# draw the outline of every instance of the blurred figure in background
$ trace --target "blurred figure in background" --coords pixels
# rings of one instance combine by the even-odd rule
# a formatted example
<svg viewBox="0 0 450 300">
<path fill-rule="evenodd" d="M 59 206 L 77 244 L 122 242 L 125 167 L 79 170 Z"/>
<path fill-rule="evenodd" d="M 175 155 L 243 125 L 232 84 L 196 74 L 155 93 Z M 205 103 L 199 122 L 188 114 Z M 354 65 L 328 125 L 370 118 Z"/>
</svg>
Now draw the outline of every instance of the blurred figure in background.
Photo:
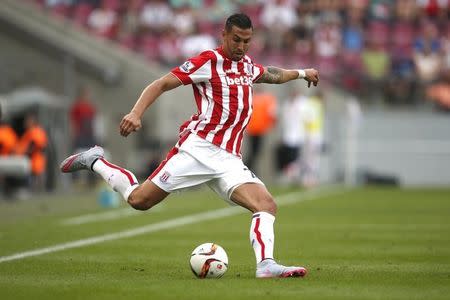
<svg viewBox="0 0 450 300">
<path fill-rule="evenodd" d="M 368 94 L 363 95 L 373 104 L 380 104 L 385 101 L 383 93 L 391 64 L 390 57 L 387 51 L 380 42 L 371 40 L 370 39 L 362 53 L 362 61 L 366 76 L 366 82 Z"/>
<path fill-rule="evenodd" d="M 265 137 L 273 128 L 276 122 L 277 106 L 277 100 L 275 96 L 268 91 L 263 90 L 259 85 L 254 91 L 252 109 L 253 107 L 253 112 L 247 128 L 247 132 L 249 137 L 250 147 L 246 162 L 248 168 L 256 173 L 259 171 L 255 164 L 257 161 L 263 147 Z"/>
<path fill-rule="evenodd" d="M 83 151 L 95 145 L 97 142 L 94 126 L 96 121 L 97 114 L 96 109 L 91 99 L 91 94 L 89 88 L 85 87 L 81 87 L 78 94 L 69 111 L 72 130 L 72 147 L 73 151 Z M 87 182 L 91 186 L 95 184 L 96 179 L 93 174 L 88 173 L 86 178 Z M 73 174 L 75 180 L 78 178 L 79 174 Z"/>
<path fill-rule="evenodd" d="M 117 12 L 114 8 L 109 5 L 107 1 L 102 1 L 100 6 L 94 9 L 89 16 L 87 20 L 87 24 L 90 31 L 96 36 L 112 40 L 116 38 L 119 30 L 119 17 Z"/>
<path fill-rule="evenodd" d="M 25 127 L 25 131 L 19 140 L 14 154 L 21 155 L 25 155 L 29 157 L 31 165 L 31 175 L 29 184 L 33 191 L 40 191 L 43 189 L 47 162 L 46 149 L 48 142 L 48 137 L 46 131 L 39 123 L 35 114 L 29 113 L 25 118 L 24 123 Z"/>
<path fill-rule="evenodd" d="M 429 100 L 435 102 L 438 109 L 443 111 L 450 112 L 450 67 L 443 75 L 441 79 L 434 83 L 429 86 L 426 91 L 426 95 Z"/>
<path fill-rule="evenodd" d="M 300 159 L 305 137 L 305 130 L 302 117 L 303 111 L 302 105 L 307 101 L 307 98 L 302 94 L 298 88 L 294 87 L 290 90 L 288 98 L 284 100 L 281 106 L 281 111 L 280 115 L 281 123 L 281 143 L 277 150 L 277 167 L 280 172 L 280 181 L 283 183 L 290 183 L 299 182 L 300 176 Z"/>
<path fill-rule="evenodd" d="M 91 99 L 91 95 L 90 90 L 86 87 L 81 87 L 79 92 L 70 109 L 70 119 L 72 128 L 73 144 L 73 149 L 76 150 L 81 148 L 84 149 L 93 146 L 96 142 L 94 130 L 94 125 L 96 117 L 96 109 Z"/>
<path fill-rule="evenodd" d="M 13 153 L 13 151 L 15 148 L 17 144 L 18 139 L 17 135 L 15 131 L 10 125 L 6 123 L 1 121 L 1 118 L 0 120 L 0 156 L 7 156 Z"/>
<path fill-rule="evenodd" d="M 323 95 L 321 92 L 317 92 L 316 94 L 308 98 L 303 104 L 301 116 L 303 119 L 303 123 L 305 127 L 305 142 L 300 165 L 301 173 L 301 182 L 304 187 L 313 187 L 319 184 L 320 180 L 319 174 L 320 170 L 321 153 L 323 148 L 323 135 L 324 125 L 323 127 L 324 117 Z"/>
<path fill-rule="evenodd" d="M 11 158 L 7 157 L 14 153 L 18 141 L 18 137 L 15 131 L 12 126 L 5 122 L 2 121 L 0 117 L 0 160 L 5 158 L 9 159 Z M 1 172 L 0 173 L 0 195 L 3 194 L 9 197 L 14 189 L 16 182 L 15 178 Z"/>
</svg>

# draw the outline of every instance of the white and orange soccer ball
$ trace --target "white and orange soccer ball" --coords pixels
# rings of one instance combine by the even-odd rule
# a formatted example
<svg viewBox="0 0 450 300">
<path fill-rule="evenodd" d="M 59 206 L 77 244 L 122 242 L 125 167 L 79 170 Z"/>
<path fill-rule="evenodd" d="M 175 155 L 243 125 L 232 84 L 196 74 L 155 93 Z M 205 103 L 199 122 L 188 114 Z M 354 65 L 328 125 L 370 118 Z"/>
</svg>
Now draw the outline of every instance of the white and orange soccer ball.
<svg viewBox="0 0 450 300">
<path fill-rule="evenodd" d="M 195 248 L 192 253 L 190 259 L 190 263 L 191 269 L 195 276 L 199 278 L 219 278 L 224 275 L 228 268 L 228 258 L 227 254 L 224 249 L 220 246 L 214 243 L 204 243 Z"/>
</svg>

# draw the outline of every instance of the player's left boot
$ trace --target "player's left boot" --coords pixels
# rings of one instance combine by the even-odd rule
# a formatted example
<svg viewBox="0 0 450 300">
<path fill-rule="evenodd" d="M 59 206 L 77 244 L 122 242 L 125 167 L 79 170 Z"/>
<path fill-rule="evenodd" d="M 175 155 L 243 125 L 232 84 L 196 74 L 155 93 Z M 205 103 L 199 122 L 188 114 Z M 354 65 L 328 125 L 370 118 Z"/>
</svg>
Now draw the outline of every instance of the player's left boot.
<svg viewBox="0 0 450 300">
<path fill-rule="evenodd" d="M 276 278 L 299 277 L 304 277 L 308 271 L 303 267 L 297 267 L 291 266 L 289 267 L 281 265 L 277 263 L 272 259 L 266 259 L 261 262 L 257 264 L 256 275 L 257 278 Z"/>
<path fill-rule="evenodd" d="M 104 152 L 103 148 L 99 146 L 95 146 L 86 151 L 75 154 L 65 159 L 60 165 L 60 170 L 64 173 L 68 173 L 73 172 L 84 169 L 88 170 L 92 170 L 92 166 L 95 161 L 100 158 L 104 157 Z"/>
</svg>

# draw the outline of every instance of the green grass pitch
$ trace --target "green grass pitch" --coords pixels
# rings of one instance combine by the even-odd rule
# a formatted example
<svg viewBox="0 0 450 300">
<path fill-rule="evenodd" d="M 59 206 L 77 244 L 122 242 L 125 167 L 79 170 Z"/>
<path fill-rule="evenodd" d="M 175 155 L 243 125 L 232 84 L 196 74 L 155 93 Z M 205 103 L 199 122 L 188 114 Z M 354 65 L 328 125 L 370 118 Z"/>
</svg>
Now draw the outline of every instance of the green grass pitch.
<svg viewBox="0 0 450 300">
<path fill-rule="evenodd" d="M 282 264 L 302 264 L 310 270 L 306 278 L 268 279 L 254 279 L 255 260 L 248 238 L 249 234 L 250 214 L 244 211 L 217 219 L 200 220 L 183 225 L 44 254 L 0 262 L 0 299 L 272 299 L 450 299 L 450 189 L 415 188 L 411 189 L 367 187 L 354 189 L 334 189 L 335 192 L 321 194 L 307 201 L 285 201 L 279 208 L 275 227 L 276 237 L 275 255 Z M 76 194 L 10 203 L 0 203 L 0 259 L 29 251 L 134 229 L 194 214 L 229 207 L 207 189 L 172 195 L 152 211 L 134 212 L 123 203 L 119 208 L 105 209 L 98 205 L 95 193 Z M 191 272 L 188 264 L 190 253 L 198 244 L 209 241 L 218 243 L 227 251 L 230 262 L 228 271 L 222 279 L 197 280 Z M 64 222 L 85 215 L 92 216 L 84 223 L 68 225 Z M 295 191 L 287 188 L 272 188 L 277 197 Z M 102 218 L 110 212 L 121 212 L 116 217 Z M 294 198 L 303 199 L 307 193 L 300 191 Z"/>
</svg>

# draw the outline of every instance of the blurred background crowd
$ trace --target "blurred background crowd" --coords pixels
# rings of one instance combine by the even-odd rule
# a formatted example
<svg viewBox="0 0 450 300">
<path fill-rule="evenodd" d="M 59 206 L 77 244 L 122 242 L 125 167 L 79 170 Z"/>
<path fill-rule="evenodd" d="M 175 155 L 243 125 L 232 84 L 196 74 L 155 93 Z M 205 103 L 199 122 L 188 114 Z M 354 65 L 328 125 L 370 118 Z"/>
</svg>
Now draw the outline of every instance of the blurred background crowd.
<svg viewBox="0 0 450 300">
<path fill-rule="evenodd" d="M 76 178 L 60 176 L 57 164 L 67 155 L 102 143 L 116 162 L 125 165 L 141 178 L 148 176 L 173 145 L 180 123 L 195 110 L 190 90 L 176 89 L 159 101 L 146 113 L 142 130 L 125 141 L 117 137 L 117 124 L 148 83 L 200 52 L 220 45 L 224 19 L 234 12 L 244 12 L 251 17 L 255 29 L 249 53 L 256 63 L 290 68 L 314 67 L 320 71 L 320 88 L 305 89 L 302 82 L 280 86 L 273 85 L 255 88 L 253 108 L 255 113 L 249 125 L 244 160 L 255 173 L 267 182 L 292 183 L 307 187 L 324 182 L 343 182 L 355 184 L 361 181 L 386 184 L 449 184 L 450 172 L 450 17 L 450 0 L 128 0 L 5 0 L 0 7 L 0 102 L 7 112 L 0 125 L 0 195 L 13 195 L 12 187 L 22 186 L 33 191 L 69 190 L 74 182 L 82 181 L 90 190 L 96 183 L 95 177 L 83 176 Z"/>
<path fill-rule="evenodd" d="M 224 16 L 240 10 L 251 16 L 255 29 L 250 54 L 258 63 L 284 66 L 314 66 L 319 69 L 323 80 L 344 87 L 357 94 L 370 104 L 409 105 L 421 104 L 424 99 L 433 100 L 445 109 L 450 107 L 450 97 L 434 87 L 449 81 L 450 57 L 450 0 L 286 0 L 167 0 L 27 0 L 35 2 L 55 16 L 69 19 L 76 25 L 99 37 L 115 41 L 124 47 L 143 54 L 148 59 L 167 66 L 174 66 L 204 49 L 218 46 Z"/>
</svg>

